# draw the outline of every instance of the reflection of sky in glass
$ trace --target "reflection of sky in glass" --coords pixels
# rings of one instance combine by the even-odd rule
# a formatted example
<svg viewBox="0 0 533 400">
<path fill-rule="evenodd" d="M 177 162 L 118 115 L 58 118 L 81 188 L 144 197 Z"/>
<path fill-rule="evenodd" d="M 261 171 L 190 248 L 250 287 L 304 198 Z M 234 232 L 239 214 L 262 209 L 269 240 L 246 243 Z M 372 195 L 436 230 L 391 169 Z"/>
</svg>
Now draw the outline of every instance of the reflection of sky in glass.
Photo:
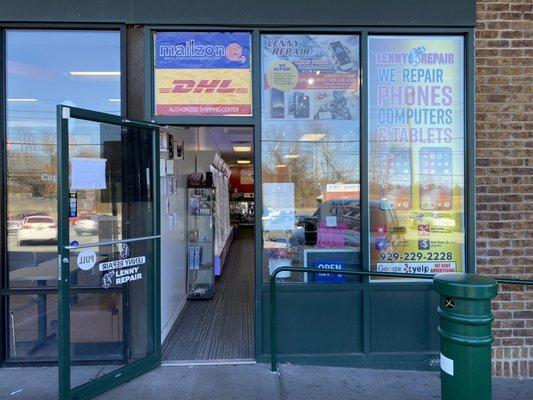
<svg viewBox="0 0 533 400">
<path fill-rule="evenodd" d="M 7 150 L 8 198 L 8 212 L 10 216 L 19 213 L 41 213 L 52 216 L 56 215 L 56 105 L 62 104 L 120 115 L 120 33 L 116 31 L 90 31 L 8 30 L 6 34 Z M 99 155 L 98 141 L 100 136 L 100 125 L 73 119 L 69 122 L 70 154 Z M 71 72 L 109 72 L 112 76 L 73 75 Z M 18 251 L 16 245 L 16 235 L 10 235 L 9 251 Z"/>
<path fill-rule="evenodd" d="M 73 76 L 70 71 L 120 71 L 120 32 L 38 31 L 8 30 L 7 35 L 7 98 L 8 134 L 23 132 L 34 135 L 45 134 L 56 134 L 56 105 L 61 103 L 78 107 L 116 114 L 120 113 L 120 76 Z"/>
</svg>

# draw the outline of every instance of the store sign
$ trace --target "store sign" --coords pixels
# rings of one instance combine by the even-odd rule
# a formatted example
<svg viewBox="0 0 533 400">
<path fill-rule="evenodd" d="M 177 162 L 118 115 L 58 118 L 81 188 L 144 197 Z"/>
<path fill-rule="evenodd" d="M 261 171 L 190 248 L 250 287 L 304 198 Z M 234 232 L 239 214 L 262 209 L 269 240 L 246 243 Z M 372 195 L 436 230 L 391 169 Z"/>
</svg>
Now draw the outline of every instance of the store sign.
<svg viewBox="0 0 533 400">
<path fill-rule="evenodd" d="M 243 185 L 253 185 L 254 183 L 254 173 L 253 169 L 241 169 L 240 174 L 240 184 Z"/>
<path fill-rule="evenodd" d="M 156 115 L 177 116 L 195 115 L 214 116 L 248 116 L 252 114 L 251 71 L 251 34 L 243 32 L 157 32 L 155 36 L 154 50 L 155 69 L 154 73 L 155 81 L 154 94 Z"/>
<path fill-rule="evenodd" d="M 312 267 L 318 269 L 327 270 L 333 272 L 338 271 L 342 271 L 347 269 L 346 263 L 342 260 L 336 260 L 331 258 L 329 259 L 321 259 L 313 260 L 313 264 Z M 346 276 L 342 274 L 320 273 L 315 273 L 315 282 L 325 282 L 336 283 L 345 282 Z"/>
<path fill-rule="evenodd" d="M 127 258 L 130 253 L 130 247 L 125 243 L 121 243 L 119 247 L 119 255 L 122 259 L 99 263 L 99 270 L 105 272 L 102 277 L 102 288 L 107 289 L 114 284 L 119 285 L 134 281 L 140 280 L 143 278 L 143 274 L 140 270 L 140 266 L 146 263 L 146 257 L 142 256 Z"/>
<path fill-rule="evenodd" d="M 369 100 L 369 175 L 370 199 L 381 206 L 371 215 L 372 267 L 377 271 L 427 274 L 463 271 L 464 237 L 464 69 L 464 51 L 463 38 L 459 36 L 374 36 L 369 38 L 368 92 Z"/>
<path fill-rule="evenodd" d="M 99 264 L 99 271 L 106 271 L 114 269 L 118 269 L 128 267 L 145 264 L 146 261 L 145 256 L 135 257 L 131 258 L 105 262 Z"/>
<path fill-rule="evenodd" d="M 325 201 L 337 199 L 358 199 L 360 196 L 360 184 L 327 184 L 326 189 L 324 196 Z"/>
<path fill-rule="evenodd" d="M 321 126 L 330 126 L 335 130 L 342 130 L 342 124 L 328 124 L 327 121 L 349 121 L 358 118 L 359 88 L 358 36 L 352 35 L 287 35 L 273 34 L 263 36 L 263 65 L 265 88 L 263 100 L 267 107 L 262 116 L 265 121 L 285 123 L 281 120 L 295 120 L 301 125 L 308 125 L 309 133 L 316 133 Z M 346 125 L 353 129 L 353 120 Z M 312 123 L 305 124 L 306 120 Z"/>
<path fill-rule="evenodd" d="M 359 192 L 360 190 L 360 184 L 327 184 L 326 189 L 327 192 L 336 192 L 334 193 L 343 192 Z"/>
<path fill-rule="evenodd" d="M 139 273 L 139 267 L 134 267 L 121 270 L 112 270 L 103 275 L 102 280 L 102 288 L 107 289 L 113 285 L 114 282 L 117 285 L 123 284 L 134 281 L 140 280 L 144 277 L 140 271 Z"/>
</svg>

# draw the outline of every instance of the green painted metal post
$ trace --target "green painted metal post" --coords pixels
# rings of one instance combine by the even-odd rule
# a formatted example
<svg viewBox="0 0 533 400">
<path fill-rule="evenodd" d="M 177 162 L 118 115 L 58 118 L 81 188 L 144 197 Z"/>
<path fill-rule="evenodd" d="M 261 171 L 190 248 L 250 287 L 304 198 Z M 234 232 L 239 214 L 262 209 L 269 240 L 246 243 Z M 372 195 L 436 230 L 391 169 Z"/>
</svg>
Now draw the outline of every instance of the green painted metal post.
<svg viewBox="0 0 533 400">
<path fill-rule="evenodd" d="M 497 295 L 497 282 L 491 278 L 470 274 L 449 273 L 436 275 L 434 279 L 434 285 L 436 292 L 440 294 L 440 303 L 438 311 L 440 317 L 439 332 L 441 339 L 441 400 L 490 400 L 492 396 L 491 375 L 491 346 L 493 339 L 491 328 L 493 317 L 491 309 L 491 299 Z"/>
<path fill-rule="evenodd" d="M 271 372 L 277 372 L 277 323 L 276 284 L 277 270 L 271 275 L 270 282 L 271 310 Z"/>
</svg>

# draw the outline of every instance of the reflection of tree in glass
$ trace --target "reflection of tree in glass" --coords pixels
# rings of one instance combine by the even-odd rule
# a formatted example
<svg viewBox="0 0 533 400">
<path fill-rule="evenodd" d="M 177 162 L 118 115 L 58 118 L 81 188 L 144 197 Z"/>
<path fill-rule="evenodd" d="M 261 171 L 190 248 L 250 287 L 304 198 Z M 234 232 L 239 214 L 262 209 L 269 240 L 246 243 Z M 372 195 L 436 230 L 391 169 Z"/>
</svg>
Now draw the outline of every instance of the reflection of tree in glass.
<svg viewBox="0 0 533 400">
<path fill-rule="evenodd" d="M 8 169 L 9 193 L 8 210 L 9 214 L 28 212 L 40 212 L 50 215 L 55 215 L 56 183 L 56 138 L 55 133 L 43 131 L 39 132 L 25 127 L 10 127 L 8 134 L 9 145 L 8 150 Z"/>
<path fill-rule="evenodd" d="M 319 153 L 324 162 L 321 165 L 322 169 L 325 173 L 325 179 L 326 183 L 339 182 L 345 183 L 350 182 L 359 181 L 359 177 L 354 170 L 354 164 L 358 163 L 359 159 L 358 155 L 354 153 L 352 157 L 346 158 L 342 153 L 339 158 L 339 151 L 342 152 L 342 151 L 337 144 L 332 144 L 325 141 L 321 141 L 319 147 Z"/>
<path fill-rule="evenodd" d="M 263 182 L 293 182 L 295 186 L 295 205 L 301 211 L 313 212 L 322 200 L 328 183 L 359 183 L 359 157 L 358 140 L 347 140 L 342 129 L 337 129 L 335 124 L 318 123 L 314 120 L 312 124 L 298 123 L 287 123 L 287 125 L 271 124 L 265 127 L 263 135 Z"/>
<path fill-rule="evenodd" d="M 390 172 L 393 161 L 389 155 L 392 154 L 392 149 L 385 145 L 378 143 L 374 140 L 371 140 L 369 146 L 370 147 L 368 160 L 369 174 L 369 181 L 370 199 L 379 200 L 386 196 L 386 185 L 392 182 L 393 177 Z"/>
</svg>

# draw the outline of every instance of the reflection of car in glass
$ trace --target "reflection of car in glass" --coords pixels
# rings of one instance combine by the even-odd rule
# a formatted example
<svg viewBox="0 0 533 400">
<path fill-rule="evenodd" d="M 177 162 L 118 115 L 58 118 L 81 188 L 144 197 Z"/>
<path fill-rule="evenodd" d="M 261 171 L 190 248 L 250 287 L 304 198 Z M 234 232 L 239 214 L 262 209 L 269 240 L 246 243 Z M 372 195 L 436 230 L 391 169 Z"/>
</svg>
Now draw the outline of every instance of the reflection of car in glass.
<svg viewBox="0 0 533 400">
<path fill-rule="evenodd" d="M 342 238 L 344 246 L 355 247 L 360 247 L 360 204 L 359 199 L 334 199 L 322 203 L 314 213 L 310 216 L 299 215 L 296 219 L 296 226 L 295 234 L 300 245 L 311 246 L 316 246 L 320 229 L 324 230 L 329 228 L 342 227 Z"/>
<path fill-rule="evenodd" d="M 293 231 L 295 227 L 295 221 L 294 212 L 291 210 L 275 210 L 264 208 L 263 211 L 263 215 L 262 219 L 263 223 L 263 229 L 266 231 Z"/>
<path fill-rule="evenodd" d="M 413 230 L 417 230 L 419 225 L 430 225 L 430 232 L 446 232 L 461 231 L 461 221 L 462 217 L 461 213 L 452 213 L 430 212 L 424 212 L 418 214 L 414 216 L 411 227 Z"/>
<path fill-rule="evenodd" d="M 24 245 L 31 241 L 34 242 L 57 242 L 57 228 L 54 218 L 44 215 L 27 216 L 22 222 L 20 228 L 17 233 L 17 239 L 20 246 Z"/>
<path fill-rule="evenodd" d="M 15 233 L 19 230 L 22 223 L 25 218 L 29 216 L 40 215 L 45 215 L 47 214 L 37 213 L 21 213 L 16 215 L 9 218 L 8 219 L 7 224 L 8 229 L 8 233 Z"/>
<path fill-rule="evenodd" d="M 280 212 L 266 207 L 263 207 L 263 215 L 262 219 L 265 220 L 271 219 L 275 217 L 275 216 L 279 216 Z"/>
<path fill-rule="evenodd" d="M 326 226 L 334 224 L 345 227 L 343 235 L 344 242 L 344 246 L 351 247 L 360 248 L 360 199 L 335 199 L 327 201 L 320 205 L 313 215 L 309 216 L 298 216 L 295 234 L 300 245 L 313 246 L 317 246 L 318 231 L 320 226 Z M 378 236 L 372 231 L 373 227 L 380 226 L 386 226 L 391 230 L 385 235 L 391 240 L 405 233 L 405 228 L 394 231 L 391 227 L 395 227 L 400 228 L 396 214 L 393 208 L 389 207 L 383 207 L 380 201 L 369 201 L 371 227 L 370 238 L 370 245 L 372 249 L 375 247 L 375 241 Z M 329 225 L 327 217 L 336 217 L 333 219 L 329 218 Z"/>
<path fill-rule="evenodd" d="M 79 219 L 74 225 L 74 229 L 77 235 L 81 236 L 85 234 L 90 235 L 96 235 L 98 232 L 98 220 L 96 216 L 84 216 Z"/>
</svg>

